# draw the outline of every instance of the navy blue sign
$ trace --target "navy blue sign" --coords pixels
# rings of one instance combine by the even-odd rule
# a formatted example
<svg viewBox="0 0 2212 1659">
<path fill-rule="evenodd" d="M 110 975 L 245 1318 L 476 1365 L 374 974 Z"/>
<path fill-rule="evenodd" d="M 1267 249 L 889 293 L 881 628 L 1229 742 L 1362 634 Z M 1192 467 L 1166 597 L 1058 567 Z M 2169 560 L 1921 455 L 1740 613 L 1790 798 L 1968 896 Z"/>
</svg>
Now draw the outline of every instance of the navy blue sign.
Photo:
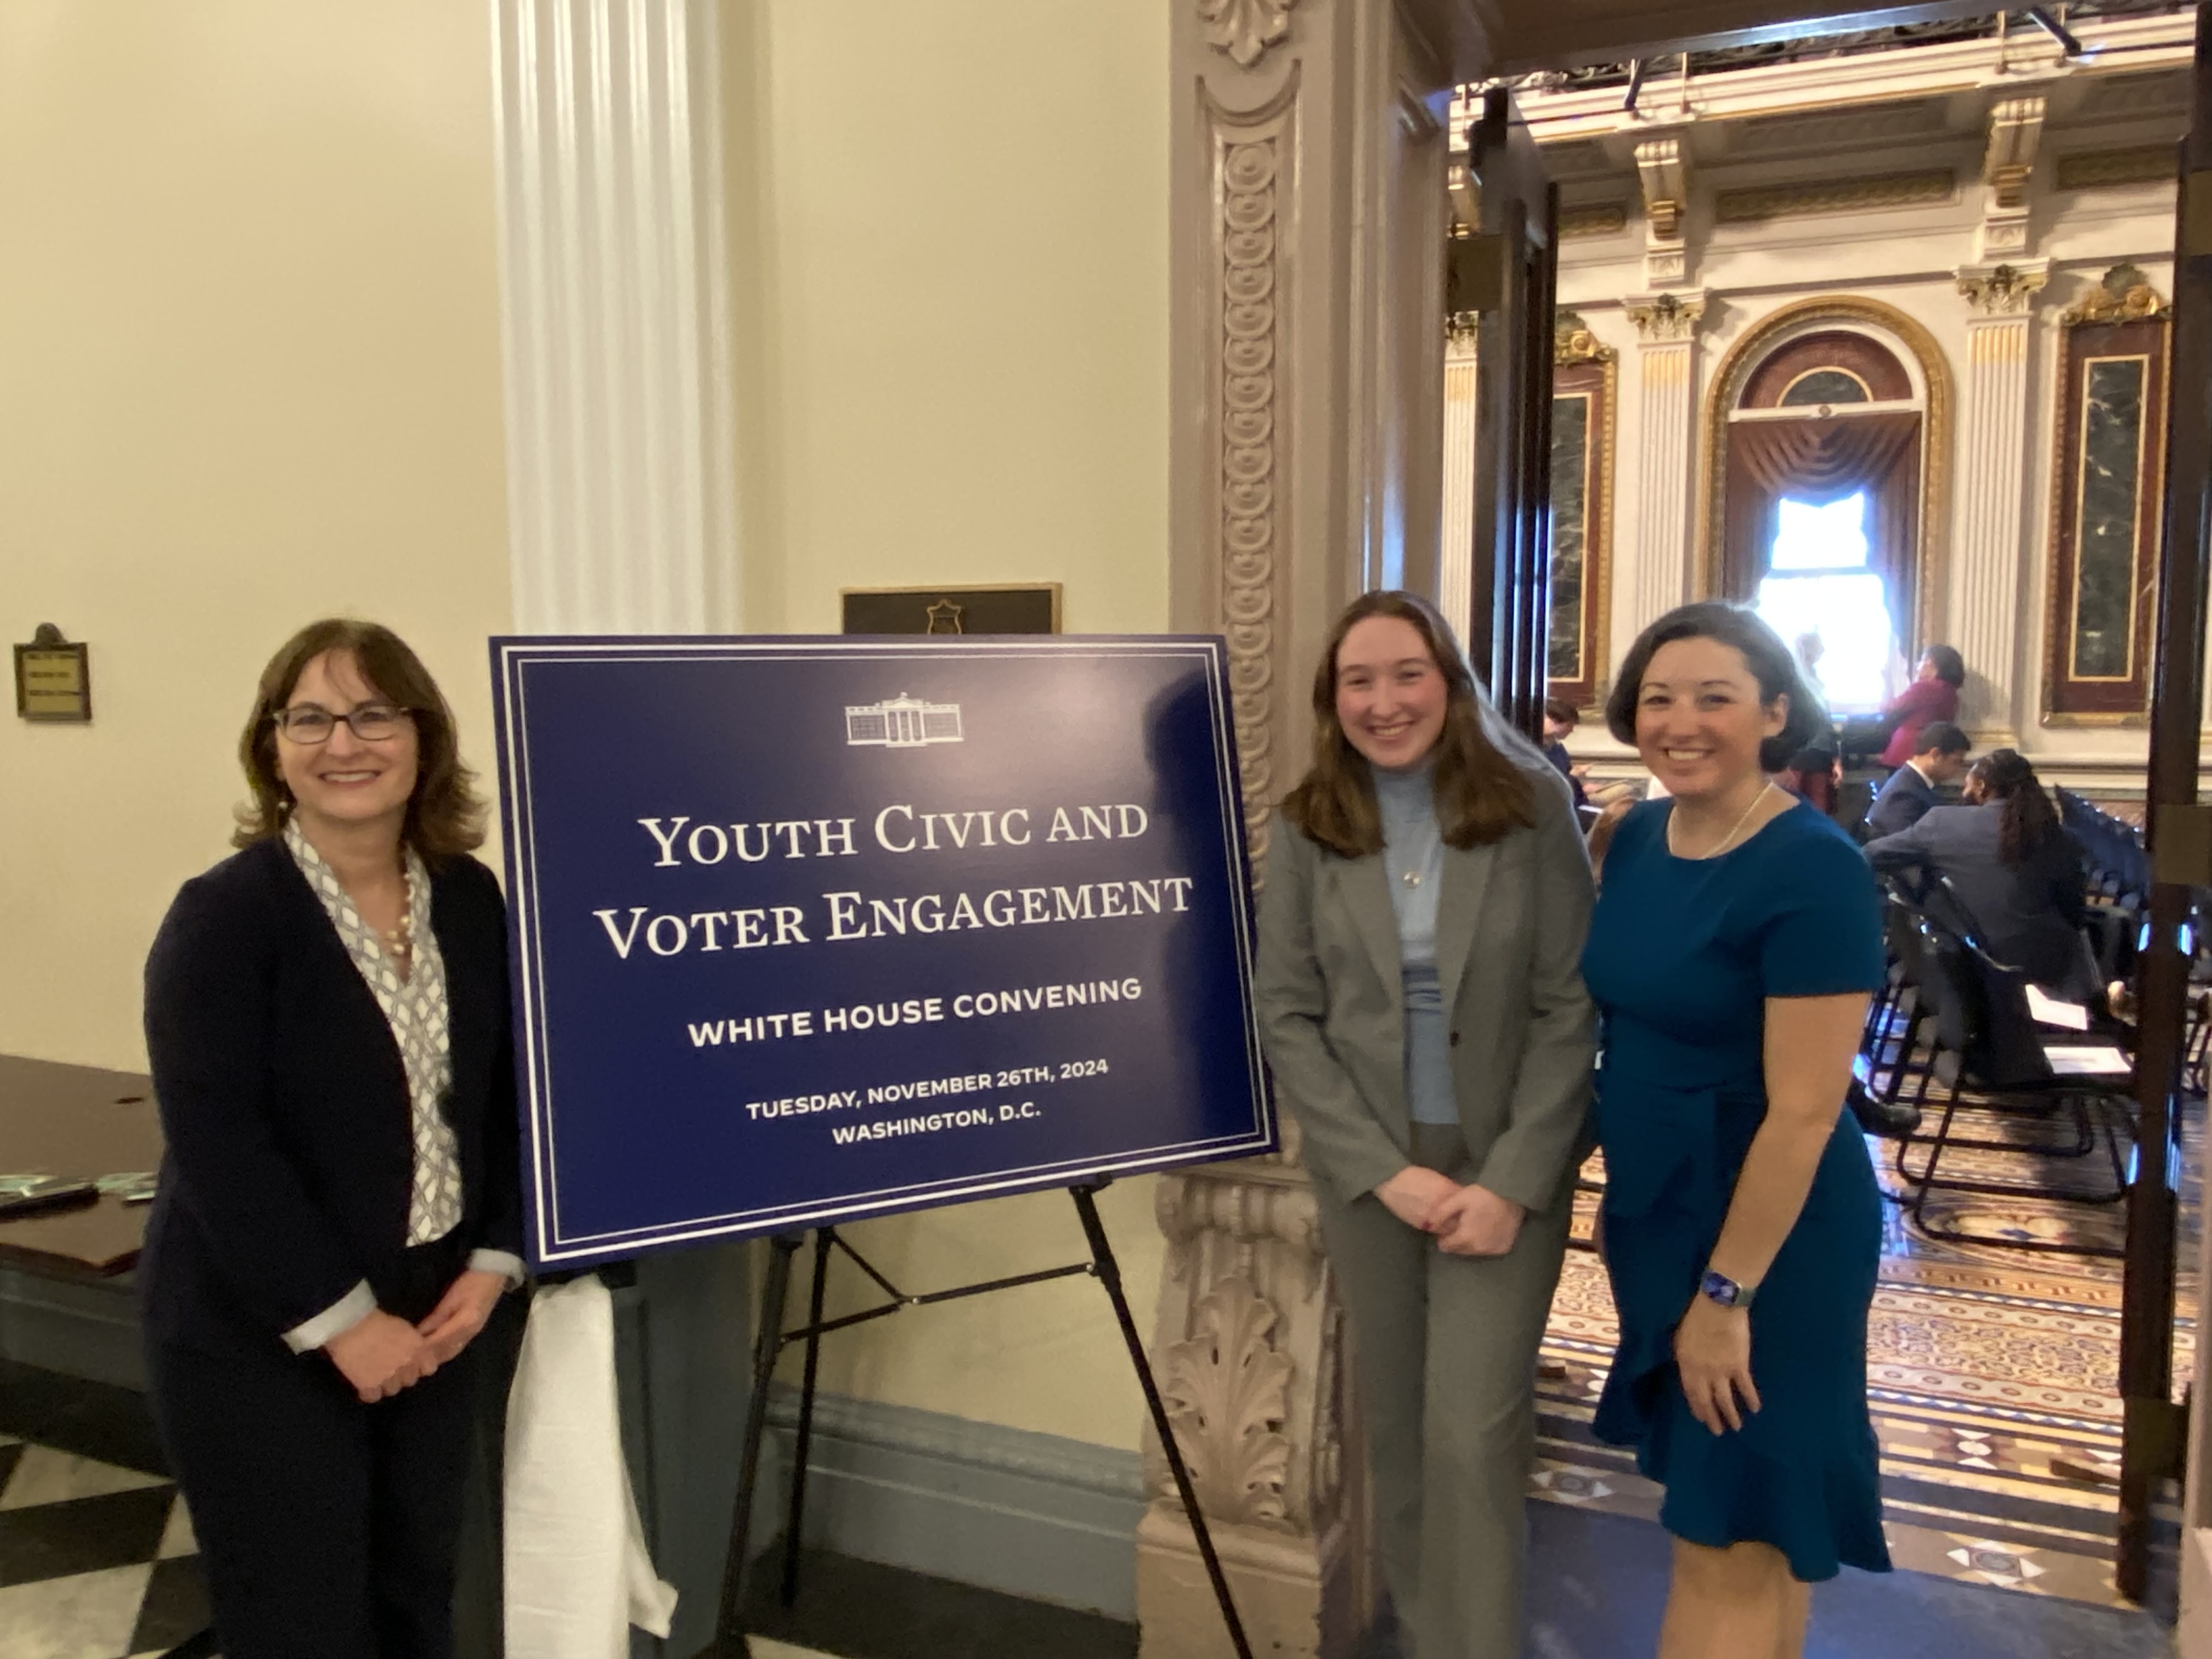
<svg viewBox="0 0 2212 1659">
<path fill-rule="evenodd" d="M 1276 1141 L 1250 1001 L 1249 879 L 1222 641 L 1176 637 L 905 641 L 513 638 L 493 641 L 532 1262 L 569 1267 L 689 1242 L 776 1231 L 1273 1149 Z"/>
</svg>

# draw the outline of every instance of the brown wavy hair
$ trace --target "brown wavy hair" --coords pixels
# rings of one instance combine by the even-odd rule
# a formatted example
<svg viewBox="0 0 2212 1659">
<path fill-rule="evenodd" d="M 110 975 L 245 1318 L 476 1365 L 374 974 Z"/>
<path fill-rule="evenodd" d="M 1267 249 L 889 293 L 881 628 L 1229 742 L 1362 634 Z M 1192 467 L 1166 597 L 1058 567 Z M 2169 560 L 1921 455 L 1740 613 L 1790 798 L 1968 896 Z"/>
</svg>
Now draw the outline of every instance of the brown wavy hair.
<svg viewBox="0 0 2212 1659">
<path fill-rule="evenodd" d="M 374 690 L 411 713 L 418 738 L 418 774 L 403 830 L 403 840 L 431 864 L 472 852 L 484 839 L 485 805 L 475 791 L 475 775 L 460 762 L 453 713 L 432 676 L 413 651 L 396 634 L 377 623 L 330 617 L 302 628 L 275 653 L 261 675 L 254 704 L 238 748 L 252 798 L 239 808 L 233 844 L 241 848 L 280 835 L 294 804 L 277 763 L 276 714 L 285 707 L 306 667 L 328 652 L 349 653 Z"/>
<path fill-rule="evenodd" d="M 1534 789 L 1527 773 L 1486 735 L 1474 677 L 1445 619 L 1428 602 L 1410 592 L 1385 590 L 1366 592 L 1346 609 L 1330 631 L 1313 680 L 1314 756 L 1311 769 L 1282 803 L 1285 817 L 1310 839 L 1347 859 L 1381 852 L 1384 837 L 1370 766 L 1347 739 L 1336 714 L 1337 657 L 1344 639 L 1357 623 L 1376 616 L 1403 620 L 1419 634 L 1449 687 L 1443 726 L 1435 750 L 1434 797 L 1443 842 L 1460 850 L 1498 841 L 1515 828 L 1535 823 Z"/>
</svg>

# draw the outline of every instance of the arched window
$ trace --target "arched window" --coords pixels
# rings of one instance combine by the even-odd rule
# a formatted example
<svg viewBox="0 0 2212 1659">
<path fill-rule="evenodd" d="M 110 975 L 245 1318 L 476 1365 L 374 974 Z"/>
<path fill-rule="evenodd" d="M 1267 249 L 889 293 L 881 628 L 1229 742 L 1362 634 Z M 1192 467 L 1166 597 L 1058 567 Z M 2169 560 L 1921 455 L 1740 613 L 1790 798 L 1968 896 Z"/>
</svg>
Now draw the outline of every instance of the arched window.
<svg viewBox="0 0 2212 1659">
<path fill-rule="evenodd" d="M 1784 338 L 1750 368 L 1728 418 L 1723 578 L 1728 596 L 1751 602 L 1800 653 L 1835 714 L 1879 709 L 1893 690 L 1910 640 L 1922 438 L 1921 398 L 1898 355 L 1867 332 L 1832 327 Z"/>
</svg>

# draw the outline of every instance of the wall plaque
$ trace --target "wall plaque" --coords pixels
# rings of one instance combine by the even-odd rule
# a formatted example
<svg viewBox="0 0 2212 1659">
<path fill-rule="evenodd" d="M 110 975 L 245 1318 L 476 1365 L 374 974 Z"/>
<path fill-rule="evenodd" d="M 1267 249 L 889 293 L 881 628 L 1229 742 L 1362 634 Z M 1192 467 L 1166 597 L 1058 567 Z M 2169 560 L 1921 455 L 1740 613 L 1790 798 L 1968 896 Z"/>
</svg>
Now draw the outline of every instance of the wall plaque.
<svg viewBox="0 0 2212 1659">
<path fill-rule="evenodd" d="M 53 623 L 40 623 L 31 643 L 14 646 L 16 705 L 19 717 L 33 721 L 84 723 L 91 720 L 88 646 L 66 641 Z"/>
<path fill-rule="evenodd" d="M 848 635 L 933 635 L 944 636 L 981 635 L 1055 634 L 1060 631 L 1060 586 L 1055 582 L 1000 586 L 959 586 L 890 589 L 848 588 L 842 590 L 842 632 Z"/>
</svg>

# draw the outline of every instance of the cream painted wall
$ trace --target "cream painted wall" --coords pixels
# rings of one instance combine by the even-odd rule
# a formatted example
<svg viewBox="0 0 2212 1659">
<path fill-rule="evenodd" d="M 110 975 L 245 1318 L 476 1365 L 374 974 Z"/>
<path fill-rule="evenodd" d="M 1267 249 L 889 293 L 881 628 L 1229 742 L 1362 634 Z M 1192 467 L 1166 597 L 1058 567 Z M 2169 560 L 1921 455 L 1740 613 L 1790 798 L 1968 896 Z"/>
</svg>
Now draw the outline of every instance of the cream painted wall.
<svg viewBox="0 0 2212 1659">
<path fill-rule="evenodd" d="M 240 783 L 233 748 L 261 665 L 293 628 L 331 611 L 385 619 L 416 642 L 457 704 L 470 757 L 491 765 L 484 641 L 508 611 L 487 25 L 481 6 L 426 0 L 345 7 L 276 0 L 118 0 L 91 9 L 64 0 L 13 0 L 0 15 L 0 630 L 20 641 L 42 620 L 91 645 L 96 720 L 88 728 L 0 724 L 0 1050 L 126 1068 L 143 1065 L 138 982 L 144 951 L 177 884 L 222 855 Z"/>
<path fill-rule="evenodd" d="M 1153 631 L 1167 627 L 1169 10 L 1158 5 L 1068 0 L 968 0 L 959 7 L 915 6 L 910 0 L 744 0 L 722 13 L 745 625 L 758 631 L 835 631 L 842 586 L 1059 580 L 1069 632 Z M 1078 1279 L 906 1313 L 825 1344 L 823 1387 L 843 1393 L 1121 1447 L 1135 1446 L 1143 1408 L 1101 1290 Z M 854 1242 L 909 1290 L 931 1289 L 1083 1259 L 1083 1241 L 1067 1199 L 1048 1194 L 938 1211 L 850 1229 Z M 1111 1188 L 1103 1204 L 1147 1333 L 1164 1249 L 1145 1179 Z M 837 1307 L 863 1301 L 857 1273 L 839 1267 Z"/>
</svg>

